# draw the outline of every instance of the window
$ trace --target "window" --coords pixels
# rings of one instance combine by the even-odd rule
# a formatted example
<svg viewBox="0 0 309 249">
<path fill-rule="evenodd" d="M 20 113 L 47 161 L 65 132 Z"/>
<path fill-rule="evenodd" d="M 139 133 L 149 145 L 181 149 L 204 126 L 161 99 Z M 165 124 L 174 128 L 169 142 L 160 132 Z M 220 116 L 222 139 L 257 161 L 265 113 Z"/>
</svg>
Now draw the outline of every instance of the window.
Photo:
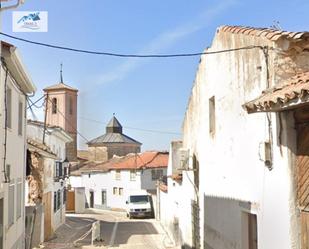
<svg viewBox="0 0 309 249">
<path fill-rule="evenodd" d="M 23 103 L 19 101 L 18 108 L 18 135 L 22 135 L 23 133 Z"/>
<path fill-rule="evenodd" d="M 73 101 L 71 95 L 69 98 L 69 114 L 72 115 L 73 113 Z"/>
<path fill-rule="evenodd" d="M 136 179 L 136 170 L 131 170 L 130 173 L 130 179 L 131 181 L 135 181 Z"/>
<path fill-rule="evenodd" d="M 102 190 L 101 195 L 102 193 L 102 205 L 106 205 L 106 190 Z"/>
<path fill-rule="evenodd" d="M 113 190 L 113 195 L 117 195 L 117 194 L 118 190 L 117 192 L 118 188 L 116 187 L 114 187 Z"/>
<path fill-rule="evenodd" d="M 65 187 L 63 190 L 63 204 L 67 203 L 66 202 L 67 196 L 66 190 L 67 191 Z"/>
<path fill-rule="evenodd" d="M 216 134 L 215 133 L 215 96 L 214 96 L 209 99 L 209 133 L 212 135 Z"/>
<path fill-rule="evenodd" d="M 59 210 L 61 206 L 61 193 L 60 189 L 56 192 L 54 192 L 54 212 L 58 212 L 56 211 Z"/>
<path fill-rule="evenodd" d="M 57 104 L 57 98 L 53 98 L 52 101 L 52 113 L 55 114 L 57 113 L 57 107 L 58 109 Z"/>
<path fill-rule="evenodd" d="M 8 205 L 8 226 L 12 226 L 10 225 L 14 224 L 14 220 L 15 204 L 15 200 L 14 202 L 15 196 L 15 186 L 14 184 L 10 184 L 9 187 Z"/>
<path fill-rule="evenodd" d="M 163 170 L 161 169 L 153 169 L 151 172 L 151 176 L 153 181 L 156 180 L 158 180 L 163 177 Z"/>
<path fill-rule="evenodd" d="M 121 171 L 120 170 L 116 170 L 115 174 L 115 178 L 116 180 L 120 180 L 121 178 Z"/>
<path fill-rule="evenodd" d="M 11 88 L 7 87 L 6 94 L 6 106 L 7 110 L 6 125 L 7 128 L 12 128 L 12 92 Z"/>
<path fill-rule="evenodd" d="M 54 212 L 58 211 L 57 210 L 57 192 L 54 192 Z"/>
<path fill-rule="evenodd" d="M 62 162 L 56 161 L 55 164 L 55 178 L 58 178 L 63 176 L 63 171 Z"/>
<path fill-rule="evenodd" d="M 11 182 L 10 181 L 11 173 L 10 175 L 11 171 L 11 165 L 7 164 L 6 167 L 6 178 L 7 182 Z"/>
<path fill-rule="evenodd" d="M 57 192 L 57 210 L 59 210 L 61 205 L 61 193 L 59 189 Z"/>
<path fill-rule="evenodd" d="M 123 188 L 119 188 L 119 196 L 122 196 L 123 194 Z"/>
<path fill-rule="evenodd" d="M 17 189 L 16 193 L 17 197 L 15 198 L 17 198 L 16 203 L 16 219 L 20 218 L 21 216 L 21 212 L 23 204 L 22 195 L 22 182 L 18 182 L 17 185 Z"/>
</svg>

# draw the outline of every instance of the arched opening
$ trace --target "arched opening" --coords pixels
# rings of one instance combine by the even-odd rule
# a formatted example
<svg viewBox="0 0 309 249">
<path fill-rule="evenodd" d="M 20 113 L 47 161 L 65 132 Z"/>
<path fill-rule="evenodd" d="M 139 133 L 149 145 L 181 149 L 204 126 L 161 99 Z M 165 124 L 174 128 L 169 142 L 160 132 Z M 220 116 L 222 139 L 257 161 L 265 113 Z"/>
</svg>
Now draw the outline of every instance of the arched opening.
<svg viewBox="0 0 309 249">
<path fill-rule="evenodd" d="M 57 113 L 57 100 L 58 99 L 54 98 L 52 100 L 52 113 L 55 114 Z"/>
</svg>

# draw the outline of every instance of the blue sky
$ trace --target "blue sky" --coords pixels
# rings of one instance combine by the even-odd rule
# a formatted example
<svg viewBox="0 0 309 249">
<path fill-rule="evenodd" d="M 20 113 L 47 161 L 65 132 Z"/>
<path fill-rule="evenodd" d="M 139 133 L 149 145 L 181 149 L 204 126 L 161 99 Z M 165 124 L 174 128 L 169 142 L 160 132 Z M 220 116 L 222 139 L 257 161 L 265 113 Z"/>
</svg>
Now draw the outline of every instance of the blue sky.
<svg viewBox="0 0 309 249">
<path fill-rule="evenodd" d="M 58 1 L 47 0 L 41 1 L 27 0 L 19 11 L 48 11 L 49 24 L 47 33 L 12 33 L 12 13 L 8 11 L 2 15 L 2 28 L 3 32 L 24 38 L 47 43 L 84 49 L 124 53 L 181 53 L 200 52 L 211 44 L 216 28 L 221 25 L 238 25 L 262 27 L 270 27 L 274 20 L 278 20 L 284 30 L 295 31 L 309 30 L 309 22 L 308 15 L 309 1 L 266 1 L 260 0 L 252 1 L 228 0 L 206 1 L 198 0 L 194 1 L 180 0 L 159 1 L 126 0 Z M 105 133 L 105 126 L 114 112 L 124 127 L 129 127 L 180 133 L 183 119 L 199 59 L 198 57 L 186 58 L 152 59 L 131 59 L 79 54 L 34 46 L 4 38 L 18 47 L 25 63 L 38 89 L 35 99 L 42 96 L 42 88 L 59 82 L 59 66 L 62 61 L 64 67 L 63 71 L 64 82 L 79 89 L 78 129 L 88 140 Z M 169 148 L 170 141 L 182 137 L 176 134 L 154 133 L 124 128 L 125 133 L 143 143 L 142 150 L 165 150 Z M 79 138 L 79 147 L 83 149 L 85 140 Z M 42 119 L 42 114 L 38 109 L 37 116 Z M 92 119 L 100 122 L 93 122 L 85 119 Z"/>
</svg>

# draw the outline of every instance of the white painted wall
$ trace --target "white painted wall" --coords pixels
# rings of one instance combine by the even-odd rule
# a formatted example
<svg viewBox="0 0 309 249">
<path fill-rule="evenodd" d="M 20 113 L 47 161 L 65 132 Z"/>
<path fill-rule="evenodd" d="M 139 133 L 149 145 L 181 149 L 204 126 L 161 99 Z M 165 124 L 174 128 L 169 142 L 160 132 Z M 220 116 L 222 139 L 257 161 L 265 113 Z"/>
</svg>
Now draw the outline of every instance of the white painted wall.
<svg viewBox="0 0 309 249">
<path fill-rule="evenodd" d="M 193 179 L 192 171 L 187 173 L 183 172 L 183 178 L 182 182 L 178 182 L 173 180 L 170 176 L 174 173 L 179 171 L 175 171 L 175 166 L 179 164 L 179 155 L 177 150 L 181 147 L 181 142 L 172 142 L 169 155 L 169 160 L 167 172 L 168 176 L 168 192 L 166 193 L 160 190 L 158 194 L 159 208 L 159 217 L 160 221 L 176 244 L 181 245 L 192 246 L 192 232 L 191 209 L 191 201 L 195 199 L 194 189 L 192 185 Z"/>
<path fill-rule="evenodd" d="M 185 116 L 183 129 L 184 135 L 183 139 L 184 147 L 190 149 L 191 155 L 196 154 L 200 167 L 200 197 L 212 197 L 233 199 L 253 203 L 250 212 L 257 214 L 258 230 L 258 245 L 260 249 L 279 248 L 285 249 L 292 248 L 300 248 L 297 226 L 297 213 L 294 201 L 295 187 L 292 180 L 293 176 L 291 161 L 292 152 L 295 147 L 295 134 L 293 130 L 293 120 L 289 113 L 283 114 L 283 123 L 281 153 L 278 139 L 279 129 L 278 115 L 271 114 L 273 145 L 273 171 L 268 171 L 260 157 L 261 149 L 261 144 L 269 139 L 267 118 L 265 114 L 247 114 L 242 107 L 243 104 L 259 96 L 263 90 L 267 88 L 265 59 L 263 53 L 259 48 L 250 50 L 202 56 Z M 288 70 L 289 67 L 300 70 L 307 71 L 309 67 L 304 57 L 308 59 L 309 53 L 284 57 L 275 51 L 270 51 L 270 77 L 272 86 L 291 76 L 296 70 Z M 226 225 L 235 218 L 228 219 L 230 211 L 227 205 L 225 209 L 221 207 L 221 215 L 217 217 L 216 224 L 201 220 L 201 228 L 202 245 L 205 232 L 203 228 L 207 225 L 216 232 L 222 241 L 230 241 L 235 247 L 225 247 L 214 239 L 209 239 L 208 244 L 214 248 L 241 248 L 239 242 L 239 235 L 233 236 L 236 230 L 240 233 L 242 228 L 238 226 L 226 230 Z M 218 32 L 209 51 L 215 51 L 235 47 L 240 47 L 250 45 L 267 45 L 275 48 L 279 45 L 266 39 L 243 35 Z M 216 131 L 214 136 L 209 135 L 209 100 L 213 95 L 216 100 Z M 219 211 L 214 205 L 210 205 L 206 211 L 210 217 Z M 204 204 L 201 198 L 201 217 L 204 217 Z M 236 212 L 241 213 L 242 209 L 240 206 Z"/>
<path fill-rule="evenodd" d="M 9 74 L 8 79 L 8 85 L 12 90 L 12 128 L 7 130 L 7 141 L 6 164 L 11 165 L 11 177 L 10 175 L 11 183 L 15 185 L 14 207 L 12 207 L 8 206 L 8 183 L 4 183 L 4 176 L 2 172 L 3 168 L 3 164 L 4 148 L 3 143 L 1 143 L 0 150 L 1 165 L 0 184 L 0 198 L 4 198 L 4 209 L 3 213 L 4 217 L 4 224 L 3 233 L 4 235 L 3 248 L 23 248 L 24 242 L 25 217 L 24 204 L 25 175 L 26 155 L 25 145 L 26 123 L 26 118 L 23 119 L 23 129 L 22 136 L 18 135 L 18 102 L 21 101 L 24 107 L 23 111 L 26 112 L 26 103 L 25 96 L 19 91 Z M 0 79 L 1 86 L 0 97 L 0 133 L 1 141 L 4 141 L 5 120 L 4 122 L 5 115 L 4 108 L 4 82 L 5 72 L 1 66 Z M 17 182 L 22 182 L 22 189 L 21 202 L 17 203 L 16 193 L 17 191 Z M 14 208 L 14 224 L 8 227 L 8 211 L 12 209 Z M 16 215 L 16 210 L 17 206 L 21 206 L 21 217 L 17 218 Z"/>
<path fill-rule="evenodd" d="M 68 181 L 68 185 L 69 183 L 73 188 L 82 187 L 82 176 L 70 176 Z"/>
<path fill-rule="evenodd" d="M 145 190 L 155 190 L 156 186 L 155 185 L 156 181 L 152 180 L 151 175 L 151 169 L 146 169 L 142 171 L 140 170 L 136 171 L 136 180 L 130 180 L 130 170 L 121 170 L 121 176 L 120 181 L 116 179 L 116 170 L 111 170 L 107 172 L 92 172 L 89 177 L 89 173 L 83 173 L 81 177 L 81 186 L 85 187 L 85 191 L 88 204 L 90 203 L 90 190 L 94 191 L 94 203 L 96 208 L 104 208 L 102 205 L 102 194 L 101 192 L 104 188 L 107 192 L 107 208 L 113 208 L 126 209 L 126 202 L 130 193 L 136 191 L 144 189 Z M 115 186 L 119 192 L 119 188 L 123 188 L 123 195 L 113 195 L 113 189 Z M 167 175 L 166 174 L 167 169 L 165 167 L 163 170 L 163 174 Z"/>
<path fill-rule="evenodd" d="M 75 187 L 75 213 L 84 213 L 85 209 L 86 203 L 85 188 L 83 187 Z"/>
</svg>

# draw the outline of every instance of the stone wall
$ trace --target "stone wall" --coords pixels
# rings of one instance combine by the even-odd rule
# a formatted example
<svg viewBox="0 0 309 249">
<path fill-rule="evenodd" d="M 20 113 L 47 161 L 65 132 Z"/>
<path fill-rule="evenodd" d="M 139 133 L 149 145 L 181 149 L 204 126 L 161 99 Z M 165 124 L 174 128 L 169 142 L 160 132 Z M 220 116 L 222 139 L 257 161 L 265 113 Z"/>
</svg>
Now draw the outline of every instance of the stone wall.
<svg viewBox="0 0 309 249">
<path fill-rule="evenodd" d="M 88 147 L 89 155 L 89 160 L 92 161 L 99 161 L 103 162 L 108 160 L 112 158 L 114 155 L 121 156 L 125 156 L 130 153 L 139 153 L 141 150 L 139 145 L 131 144 L 127 144 L 117 143 L 115 144 L 107 144 L 104 146 L 90 146 Z"/>
<path fill-rule="evenodd" d="M 73 139 L 73 141 L 71 142 L 66 144 L 66 153 L 67 159 L 71 162 L 76 162 L 77 160 L 77 134 L 75 133 L 69 133 L 69 134 Z"/>
</svg>

